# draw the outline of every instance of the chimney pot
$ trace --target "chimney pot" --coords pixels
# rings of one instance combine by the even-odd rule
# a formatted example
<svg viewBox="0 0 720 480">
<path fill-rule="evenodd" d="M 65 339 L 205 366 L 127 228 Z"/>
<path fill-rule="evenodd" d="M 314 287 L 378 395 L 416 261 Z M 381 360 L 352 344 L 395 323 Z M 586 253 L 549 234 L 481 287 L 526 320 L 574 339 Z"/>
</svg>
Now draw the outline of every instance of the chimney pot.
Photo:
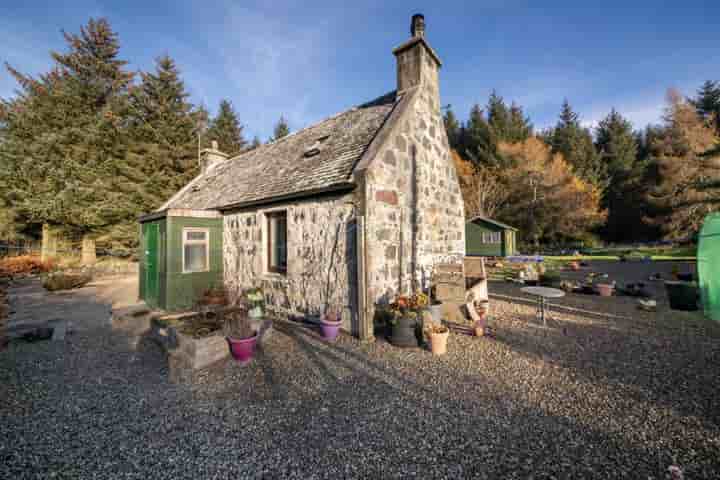
<svg viewBox="0 0 720 480">
<path fill-rule="evenodd" d="M 420 14 L 416 14 L 412 16 L 411 29 L 411 33 L 412 37 L 425 37 L 425 22 L 424 15 Z"/>
</svg>

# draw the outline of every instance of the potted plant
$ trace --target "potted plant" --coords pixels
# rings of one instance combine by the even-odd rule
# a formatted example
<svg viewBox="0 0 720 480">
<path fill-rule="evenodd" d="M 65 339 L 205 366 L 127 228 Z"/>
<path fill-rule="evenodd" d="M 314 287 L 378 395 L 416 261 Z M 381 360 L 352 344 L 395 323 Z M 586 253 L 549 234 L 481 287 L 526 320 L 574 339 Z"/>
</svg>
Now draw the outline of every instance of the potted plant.
<svg viewBox="0 0 720 480">
<path fill-rule="evenodd" d="M 597 283 L 595 286 L 596 289 L 598 294 L 603 297 L 609 297 L 613 295 L 614 288 L 614 284 L 610 283 Z"/>
<path fill-rule="evenodd" d="M 222 287 L 211 286 L 211 287 L 205 290 L 201 298 L 201 303 L 208 305 L 227 305 L 227 297 L 225 289 Z"/>
<path fill-rule="evenodd" d="M 665 281 L 665 285 L 671 309 L 677 310 L 692 311 L 698 310 L 697 300 L 698 298 L 698 286 L 696 282 L 678 281 Z"/>
<path fill-rule="evenodd" d="M 254 355 L 256 348 L 258 336 L 258 332 L 252 328 L 247 310 L 241 309 L 236 311 L 230 312 L 225 315 L 225 332 L 231 355 L 241 364 L 246 364 L 250 362 Z"/>
<path fill-rule="evenodd" d="M 258 319 L 263 317 L 264 313 L 264 297 L 263 290 L 259 287 L 246 290 L 244 294 L 245 302 L 248 307 L 248 314 L 251 318 Z"/>
<path fill-rule="evenodd" d="M 489 312 L 489 300 L 481 300 L 477 302 L 476 303 L 476 310 L 478 314 L 481 318 L 483 318 L 487 316 Z"/>
<path fill-rule="evenodd" d="M 339 333 L 339 332 L 342 321 L 341 316 L 337 311 L 328 310 L 325 314 L 320 317 L 320 321 L 321 331 L 324 339 L 331 341 L 335 341 Z"/>
<path fill-rule="evenodd" d="M 431 351 L 433 355 L 444 355 L 447 351 L 447 342 L 449 335 L 449 329 L 443 325 L 436 325 L 432 324 L 426 329 L 426 333 L 430 340 Z"/>
<path fill-rule="evenodd" d="M 417 331 L 418 321 L 418 315 L 417 306 L 409 296 L 398 296 L 394 302 L 390 304 L 390 310 L 392 314 L 389 324 L 390 327 L 389 338 L 390 343 L 399 347 L 415 347 L 419 346 Z"/>
<path fill-rule="evenodd" d="M 433 322 L 437 323 L 441 323 L 442 319 L 443 311 L 443 305 L 441 301 L 436 298 L 435 291 L 435 287 L 433 287 L 430 292 L 430 296 L 424 296 L 427 300 L 428 305 L 427 307 L 431 314 Z"/>
</svg>

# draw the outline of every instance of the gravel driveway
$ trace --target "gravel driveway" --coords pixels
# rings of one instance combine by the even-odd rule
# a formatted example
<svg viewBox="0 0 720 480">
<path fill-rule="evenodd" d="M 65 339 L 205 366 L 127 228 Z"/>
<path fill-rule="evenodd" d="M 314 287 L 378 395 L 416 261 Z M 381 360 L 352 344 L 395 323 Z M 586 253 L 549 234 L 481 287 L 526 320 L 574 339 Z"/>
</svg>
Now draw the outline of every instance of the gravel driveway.
<svg viewBox="0 0 720 480">
<path fill-rule="evenodd" d="M 0 356 L 0 478 L 452 478 L 665 478 L 668 465 L 679 464 L 688 479 L 718 478 L 720 470 L 720 328 L 692 314 L 638 314 L 631 320 L 611 320 L 560 313 L 555 328 L 538 328 L 531 304 L 492 301 L 494 337 L 481 339 L 451 334 L 448 355 L 437 359 L 421 349 L 399 350 L 381 340 L 367 345 L 345 336 L 334 344 L 323 343 L 312 329 L 280 321 L 252 364 L 243 368 L 229 361 L 208 372 L 193 387 L 168 384 L 166 359 L 155 345 L 143 342 L 136 352 L 128 347 L 128 339 L 108 329 L 106 318 L 67 337 L 65 342 L 13 343 Z"/>
</svg>

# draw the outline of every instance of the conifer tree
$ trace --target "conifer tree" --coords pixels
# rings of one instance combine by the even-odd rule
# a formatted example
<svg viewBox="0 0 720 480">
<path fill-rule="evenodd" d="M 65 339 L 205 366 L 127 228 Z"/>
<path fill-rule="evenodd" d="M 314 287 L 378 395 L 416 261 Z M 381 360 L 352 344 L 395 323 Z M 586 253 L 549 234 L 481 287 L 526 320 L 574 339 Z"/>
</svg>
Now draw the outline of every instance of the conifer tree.
<svg viewBox="0 0 720 480">
<path fill-rule="evenodd" d="M 644 233 L 643 224 L 643 206 L 642 195 L 639 191 L 639 180 L 643 171 L 642 167 L 638 168 L 637 162 L 638 148 L 637 138 L 630 122 L 613 108 L 610 113 L 599 123 L 596 129 L 596 145 L 600 153 L 607 174 L 608 184 L 603 197 L 603 206 L 608 209 L 608 215 L 607 222 L 604 228 L 606 237 L 613 241 L 619 241 L 640 240 Z"/>
<path fill-rule="evenodd" d="M 202 123 L 205 113 L 202 109 L 195 110 L 187 100 L 189 95 L 175 63 L 168 55 L 157 58 L 154 72 L 141 72 L 141 83 L 133 89 L 130 97 L 131 113 L 130 120 L 132 127 L 129 133 L 130 146 L 127 158 L 127 175 L 132 176 L 139 188 L 135 192 L 133 202 L 137 214 L 154 210 L 184 185 L 197 173 L 198 157 L 198 147 L 197 143 L 198 125 Z"/>
<path fill-rule="evenodd" d="M 696 98 L 689 100 L 696 108 L 699 115 L 708 120 L 712 120 L 715 126 L 717 134 L 720 135 L 720 82 L 707 80 L 698 91 Z"/>
<path fill-rule="evenodd" d="M 471 110 L 468 121 L 463 131 L 463 154 L 469 158 L 474 164 L 494 167 L 499 166 L 502 160 L 497 151 L 497 140 L 493 130 L 485 118 L 483 111 L 476 103 Z"/>
<path fill-rule="evenodd" d="M 218 113 L 210 124 L 206 137 L 208 142 L 217 140 L 220 150 L 230 155 L 238 154 L 245 146 L 247 142 L 243 138 L 242 131 L 244 127 L 241 125 L 237 115 L 230 101 L 223 99 L 220 103 Z"/>
<path fill-rule="evenodd" d="M 284 116 L 281 115 L 280 119 L 274 128 L 273 137 L 271 137 L 270 141 L 276 141 L 288 135 L 290 131 L 288 123 Z"/>
<path fill-rule="evenodd" d="M 456 150 L 460 149 L 461 126 L 454 113 L 449 106 L 448 107 L 443 118 L 443 120 L 447 135 L 449 144 L 451 148 Z"/>
<path fill-rule="evenodd" d="M 589 182 L 597 187 L 604 188 L 606 177 L 600 157 L 594 145 L 592 135 L 588 129 L 581 126 L 578 114 L 572 108 L 566 98 L 563 103 L 559 120 L 553 131 L 552 142 L 551 142 L 553 153 L 560 153 L 573 168 L 576 173 L 584 180 Z"/>
<path fill-rule="evenodd" d="M 247 148 L 248 151 L 253 150 L 257 148 L 262 145 L 262 143 L 260 139 L 257 135 L 255 136 L 254 136 L 252 141 L 248 147 Z"/>
<path fill-rule="evenodd" d="M 20 95 L 13 101 L 5 102 L 10 137 L 4 147 L 6 156 L 13 158 L 17 166 L 12 202 L 18 213 L 32 223 L 62 225 L 67 229 L 86 236 L 105 232 L 128 213 L 124 194 L 130 186 L 124 177 L 122 161 L 124 154 L 123 130 L 127 113 L 127 93 L 134 74 L 125 70 L 126 62 L 118 58 L 119 48 L 118 37 L 105 19 L 92 19 L 75 34 L 64 33 L 68 51 L 50 53 L 55 65 L 49 73 L 34 79 L 8 66 L 8 70 L 20 85 Z M 90 256 L 91 242 L 84 242 Z"/>
</svg>

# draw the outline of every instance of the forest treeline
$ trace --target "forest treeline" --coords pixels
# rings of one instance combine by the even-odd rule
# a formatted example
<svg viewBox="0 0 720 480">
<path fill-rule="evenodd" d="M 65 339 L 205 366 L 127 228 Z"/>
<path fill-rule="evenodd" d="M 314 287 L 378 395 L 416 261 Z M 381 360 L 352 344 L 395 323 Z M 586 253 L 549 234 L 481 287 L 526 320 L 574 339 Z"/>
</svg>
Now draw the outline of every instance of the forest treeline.
<svg viewBox="0 0 720 480">
<path fill-rule="evenodd" d="M 449 106 L 444 115 L 445 125 L 459 175 L 468 217 L 479 215 L 495 218 L 518 227 L 523 241 L 528 245 L 611 242 L 629 242 L 692 238 L 701 226 L 703 217 L 720 206 L 720 81 L 706 81 L 690 99 L 672 89 L 668 90 L 664 115 L 660 124 L 638 129 L 618 111 L 613 109 L 593 128 L 584 127 L 579 115 L 565 99 L 555 126 L 537 132 L 519 104 L 508 103 L 494 91 L 485 106 L 473 105 L 466 121 L 460 121 Z"/>
<path fill-rule="evenodd" d="M 159 55 L 152 71 L 131 71 L 120 53 L 120 39 L 106 19 L 92 19 L 76 33 L 63 33 L 64 47 L 51 53 L 52 67 L 46 72 L 33 77 L 6 64 L 7 71 L 17 82 L 16 94 L 0 101 L 0 239 L 38 237 L 44 228 L 84 238 L 83 245 L 92 248 L 95 239 L 115 248 L 133 249 L 137 243 L 137 216 L 157 208 L 198 173 L 198 150 L 217 140 L 220 149 L 232 155 L 261 145 L 260 139 L 246 140 L 238 114 L 229 100 L 221 100 L 212 119 L 204 106 L 192 104 L 178 67 L 169 55 Z M 720 83 L 707 81 L 691 99 L 670 90 L 663 123 L 638 130 L 620 112 L 612 110 L 594 129 L 584 127 L 579 116 L 566 100 L 555 127 L 537 132 L 521 107 L 493 93 L 484 107 L 475 105 L 462 122 L 447 108 L 445 124 L 459 174 L 468 214 L 493 217 L 519 227 L 524 242 L 539 244 L 600 240 L 618 242 L 689 236 L 696 232 L 704 215 L 720 204 L 719 150 L 720 120 Z M 273 140 L 289 134 L 288 123 L 282 116 L 274 128 Z"/>
<path fill-rule="evenodd" d="M 235 154 L 262 144 L 257 137 L 247 143 L 238 115 L 230 101 L 222 99 L 212 119 L 204 106 L 192 104 L 176 62 L 167 55 L 158 56 L 153 71 L 130 71 L 126 60 L 120 58 L 120 38 L 106 19 L 92 19 L 76 33 L 64 33 L 64 50 L 50 52 L 52 66 L 48 72 L 33 77 L 6 64 L 7 72 L 18 82 L 15 96 L 0 100 L 0 239 L 11 239 L 24 236 L 37 237 L 45 226 L 74 238 L 83 237 L 91 248 L 95 239 L 115 248 L 133 248 L 137 241 L 137 216 L 157 208 L 198 173 L 198 152 L 215 140 L 223 152 Z M 275 138 L 286 135 L 290 128 L 282 117 L 275 128 Z"/>
</svg>

